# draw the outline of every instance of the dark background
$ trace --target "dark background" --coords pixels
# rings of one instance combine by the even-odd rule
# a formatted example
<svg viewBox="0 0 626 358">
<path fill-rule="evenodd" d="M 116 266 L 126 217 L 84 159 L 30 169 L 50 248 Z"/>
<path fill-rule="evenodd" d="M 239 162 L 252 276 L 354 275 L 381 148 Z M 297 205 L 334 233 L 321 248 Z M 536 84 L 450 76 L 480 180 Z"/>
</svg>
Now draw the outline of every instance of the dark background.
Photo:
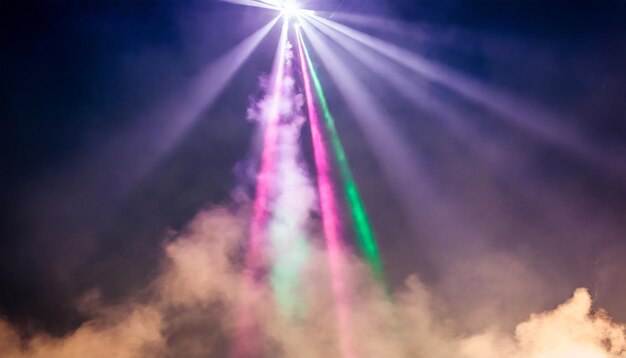
<svg viewBox="0 0 626 358">
<path fill-rule="evenodd" d="M 117 302 L 144 285 L 156 271 L 167 229 L 180 229 L 201 209 L 229 201 L 233 187 L 252 184 L 232 169 L 249 155 L 253 125 L 244 118 L 250 96 L 258 95 L 258 75 L 270 70 L 277 34 L 276 27 L 231 82 L 215 106 L 198 117 L 190 129 L 154 163 L 144 163 L 143 141 L 153 133 L 151 118 L 163 104 L 176 98 L 203 67 L 273 18 L 271 12 L 212 1 L 0 1 L 0 86 L 1 150 L 0 313 L 28 332 L 42 328 L 58 336 L 76 327 L 85 317 L 73 307 L 77 297 L 93 287 L 101 288 L 105 302 Z M 564 115 L 559 120 L 581 131 L 622 169 L 585 164 L 573 155 L 507 127 L 474 105 L 451 99 L 451 104 L 466 112 L 486 138 L 503 135 L 493 142 L 504 163 L 525 162 L 517 168 L 486 164 L 485 159 L 445 136 L 436 125 L 413 120 L 416 112 L 390 99 L 397 121 L 428 160 L 441 198 L 453 198 L 462 215 L 445 221 L 444 228 L 413 233 L 385 184 L 368 150 L 330 82 L 327 92 L 377 233 L 392 282 L 399 284 L 409 272 L 418 272 L 436 287 L 447 271 L 440 268 L 465 251 L 469 257 L 484 247 L 525 257 L 524 262 L 551 280 L 563 283 L 552 303 L 561 302 L 575 286 L 589 286 L 601 305 L 620 320 L 626 319 L 626 282 L 623 278 L 626 235 L 626 176 L 622 176 L 626 143 L 626 1 L 550 1 L 390 0 L 382 4 L 346 0 L 342 3 L 328 1 L 308 6 L 350 12 L 382 14 L 424 27 L 426 40 L 416 42 L 409 33 L 394 38 L 425 53 L 428 57 Z M 480 286 L 469 281 L 464 289 L 483 295 Z M 304 135 L 305 156 L 310 159 L 310 148 Z M 431 203 L 415 203 L 427 212 Z M 394 98 L 385 91 L 381 97 Z"/>
</svg>

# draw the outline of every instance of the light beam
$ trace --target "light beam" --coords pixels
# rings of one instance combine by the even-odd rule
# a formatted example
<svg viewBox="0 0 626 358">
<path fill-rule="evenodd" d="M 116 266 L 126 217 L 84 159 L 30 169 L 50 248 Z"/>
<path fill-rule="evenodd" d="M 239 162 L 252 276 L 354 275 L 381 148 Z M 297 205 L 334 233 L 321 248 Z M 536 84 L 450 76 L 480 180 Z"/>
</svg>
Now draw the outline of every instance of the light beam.
<svg viewBox="0 0 626 358">
<path fill-rule="evenodd" d="M 307 49 L 304 44 L 299 29 L 298 34 L 306 61 L 320 102 L 327 129 L 330 135 L 330 141 L 333 148 L 343 183 L 352 218 L 355 226 L 358 242 L 360 248 L 375 276 L 381 283 L 385 284 L 383 268 L 379 252 L 374 233 L 369 222 L 368 216 L 358 190 L 343 147 L 335 126 L 334 119 L 328 107 L 323 89 L 313 66 Z M 303 75 L 307 72 L 303 69 Z M 313 127 L 310 131 L 314 132 Z M 310 106 L 313 107 L 312 101 Z M 318 129 L 317 132 L 321 133 Z"/>
<path fill-rule="evenodd" d="M 288 21 L 284 21 L 275 58 L 270 96 L 269 107 L 263 111 L 265 123 L 260 168 L 257 177 L 257 183 L 255 199 L 253 204 L 248 243 L 245 260 L 244 275 L 246 292 L 255 291 L 257 276 L 262 264 L 261 245 L 265 238 L 265 231 L 269 213 L 269 199 L 274 179 L 274 172 L 276 165 L 276 150 L 278 135 L 282 89 L 284 76 Z M 256 328 L 256 313 L 247 298 L 245 296 L 236 318 L 237 332 L 232 356 L 236 358 L 246 358 L 260 356 L 262 348 L 259 333 Z"/>
<path fill-rule="evenodd" d="M 330 20 L 314 15 L 310 15 L 314 19 L 325 24 L 397 62 L 428 80 L 442 85 L 496 113 L 503 119 L 546 143 L 557 147 L 569 153 L 573 153 L 586 162 L 599 167 L 621 178 L 626 178 L 626 163 L 624 154 L 602 151 L 591 143 L 577 131 L 571 127 L 565 126 L 555 120 L 558 116 L 543 108 L 519 99 L 503 90 L 498 90 L 460 72 L 434 62 L 398 46 Z"/>
<path fill-rule="evenodd" d="M 314 104 L 310 81 L 305 62 L 308 62 L 308 57 L 305 58 L 303 50 L 304 46 L 301 38 L 299 29 L 297 28 L 298 48 L 304 84 L 310 126 L 314 150 L 314 157 L 317 169 L 319 195 L 324 233 L 326 238 L 329 266 L 331 273 L 331 283 L 335 300 L 338 325 L 339 341 L 341 357 L 355 357 L 351 336 L 349 302 L 348 290 L 350 286 L 347 276 L 343 269 L 345 265 L 345 248 L 340 236 L 338 218 L 339 218 L 330 172 L 328 158 L 323 141 L 316 109 Z"/>
<path fill-rule="evenodd" d="M 317 30 L 312 28 L 309 21 L 301 21 L 302 28 L 334 81 L 361 128 L 366 139 L 372 148 L 372 153 L 380 164 L 384 175 L 395 195 L 403 206 L 406 213 L 415 213 L 417 203 L 435 203 L 432 181 L 426 174 L 423 163 L 408 144 L 404 135 L 392 127 L 390 122 L 391 116 L 379 105 L 377 100 L 366 88 L 349 67 L 328 45 L 320 36 Z"/>
</svg>

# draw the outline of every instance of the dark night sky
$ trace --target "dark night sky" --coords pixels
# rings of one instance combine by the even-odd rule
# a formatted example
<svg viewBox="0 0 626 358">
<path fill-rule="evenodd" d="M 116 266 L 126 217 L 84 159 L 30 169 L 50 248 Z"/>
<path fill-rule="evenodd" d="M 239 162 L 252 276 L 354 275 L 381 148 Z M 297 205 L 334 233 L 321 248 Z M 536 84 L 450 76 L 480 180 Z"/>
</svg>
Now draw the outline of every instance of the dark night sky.
<svg viewBox="0 0 626 358">
<path fill-rule="evenodd" d="M 160 160 L 136 181 L 132 180 L 144 157 L 141 139 L 153 133 L 152 115 L 178 96 L 204 66 L 271 19 L 272 13 L 210 1 L 32 1 L 0 0 L 0 87 L 1 149 L 0 314 L 27 328 L 42 328 L 59 335 L 75 327 L 82 319 L 71 303 L 89 288 L 101 287 L 104 299 L 114 303 L 146 283 L 157 267 L 167 228 L 180 229 L 201 208 L 226 202 L 239 179 L 233 168 L 249 154 L 253 125 L 244 118 L 250 96 L 257 95 L 258 74 L 269 71 L 278 32 L 274 29 L 226 89 L 215 106 L 204 113 Z M 395 202 L 352 119 L 323 70 L 320 75 L 328 87 L 330 101 L 379 237 L 394 283 L 416 270 L 436 286 L 444 273 L 439 264 L 484 246 L 533 258 L 527 261 L 550 278 L 563 276 L 565 294 L 576 286 L 596 288 L 599 302 L 621 320 L 626 319 L 626 266 L 621 262 L 626 252 L 626 175 L 626 160 L 618 154 L 626 152 L 626 1 L 552 1 L 388 0 L 383 10 L 395 18 L 426 27 L 432 40 L 417 43 L 408 36 L 394 38 L 421 51 L 427 56 L 563 115 L 562 124 L 577 128 L 605 153 L 614 153 L 623 167 L 613 170 L 581 162 L 573 155 L 543 144 L 507 126 L 475 104 L 464 102 L 441 90 L 452 106 L 462 109 L 477 128 L 497 149 L 493 165 L 464 145 L 447 137 L 433 120 L 413 121 L 420 114 L 396 99 L 373 79 L 371 84 L 398 119 L 394 124 L 408 134 L 426 162 L 443 203 L 450 198 L 460 214 L 419 233 L 410 233 L 408 220 Z M 344 1 L 341 11 L 371 13 L 380 7 L 353 0 Z M 336 3 L 327 0 L 323 6 L 333 8 Z"/>
</svg>

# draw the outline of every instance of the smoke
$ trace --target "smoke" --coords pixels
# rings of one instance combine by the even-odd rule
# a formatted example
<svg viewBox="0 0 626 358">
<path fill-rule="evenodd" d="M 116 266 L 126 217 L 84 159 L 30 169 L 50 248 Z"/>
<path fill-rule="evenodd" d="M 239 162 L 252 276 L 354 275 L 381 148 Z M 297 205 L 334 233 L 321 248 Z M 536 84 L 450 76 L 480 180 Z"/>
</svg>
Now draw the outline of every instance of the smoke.
<svg viewBox="0 0 626 358">
<path fill-rule="evenodd" d="M 301 113 L 303 102 L 292 77 L 292 55 L 288 49 L 285 76 L 282 83 L 276 174 L 273 185 L 268 241 L 263 246 L 270 266 L 260 285 L 250 285 L 242 263 L 241 252 L 248 238 L 249 208 L 243 206 L 236 209 L 229 203 L 201 212 L 181 231 L 163 245 L 163 256 L 158 275 L 146 286 L 124 302 L 112 305 L 101 304 L 97 291 L 88 291 L 76 305 L 92 318 L 66 337 L 54 337 L 42 332 L 25 337 L 7 321 L 0 320 L 0 352 L 6 358 L 151 357 L 226 357 L 236 342 L 238 315 L 242 306 L 253 307 L 263 357 L 337 357 L 339 350 L 339 335 L 328 255 L 319 236 L 315 191 L 300 154 L 299 135 L 304 120 Z M 507 303 L 524 308 L 525 292 L 530 285 L 541 287 L 540 274 L 528 268 L 522 261 L 496 254 L 484 261 L 485 256 L 462 263 L 450 263 L 444 284 L 455 289 L 447 293 L 461 295 L 471 286 L 478 287 L 486 279 L 494 284 L 484 286 L 485 302 L 447 307 L 417 275 L 410 276 L 402 286 L 389 296 L 371 275 L 367 265 L 354 255 L 345 252 L 342 270 L 349 278 L 350 326 L 357 357 L 564 358 L 626 358 L 625 326 L 612 321 L 607 312 L 593 309 L 591 295 L 584 289 L 577 289 L 571 298 L 551 311 L 531 315 L 510 331 L 502 329 Z M 250 118 L 262 121 L 270 101 L 267 97 L 249 111 Z M 490 326 L 479 332 L 469 332 L 454 318 L 462 316 L 481 323 L 479 327 Z"/>
<path fill-rule="evenodd" d="M 333 304 L 324 249 L 312 244 L 309 256 L 311 269 L 301 276 L 302 288 L 298 293 L 308 304 L 306 312 L 295 319 L 285 319 L 273 299 L 272 289 L 246 286 L 237 257 L 239 249 L 246 237 L 247 211 L 243 210 L 233 212 L 223 208 L 216 208 L 200 213 L 175 239 L 164 246 L 161 272 L 151 284 L 126 302 L 113 306 L 103 306 L 98 303 L 97 294 L 90 292 L 80 304 L 86 306 L 93 318 L 66 337 L 55 338 L 42 333 L 27 338 L 23 337 L 7 322 L 0 320 L 0 350 L 6 358 L 58 357 L 62 358 L 85 357 L 226 357 L 232 335 L 235 311 L 243 299 L 250 300 L 259 314 L 261 331 L 267 355 L 275 357 L 309 357 L 336 356 L 336 340 Z M 536 314 L 517 326 L 513 334 L 492 330 L 466 337 L 456 330 L 453 322 L 437 316 L 429 289 L 415 276 L 410 277 L 403 288 L 395 292 L 391 301 L 382 293 L 362 262 L 352 257 L 347 269 L 358 286 L 352 294 L 355 342 L 359 342 L 359 355 L 365 357 L 464 357 L 471 358 L 510 357 L 521 358 L 594 357 L 611 358 L 626 357 L 626 341 L 623 325 L 613 322 L 605 312 L 593 310 L 590 294 L 584 289 L 576 290 L 572 298 L 552 311 Z"/>
<path fill-rule="evenodd" d="M 282 109 L 281 114 L 284 119 L 281 125 L 281 136 L 279 137 L 276 199 L 273 206 L 273 216 L 269 229 L 270 241 L 270 259 L 274 264 L 271 274 L 271 283 L 278 305 L 286 315 L 293 316 L 301 306 L 301 301 L 295 293 L 303 290 L 302 283 L 299 278 L 307 268 L 309 249 L 307 234 L 307 221 L 315 207 L 315 192 L 309 179 L 309 175 L 301 159 L 299 138 L 304 119 L 301 112 L 303 101 L 302 94 L 295 94 L 295 80 L 290 74 L 284 78 Z M 293 74 L 292 51 L 288 45 L 286 73 Z"/>
<path fill-rule="evenodd" d="M 583 358 L 626 357 L 626 344 L 624 332 L 624 326 L 614 323 L 604 311 L 591 312 L 592 299 L 587 290 L 580 288 L 575 291 L 572 298 L 552 311 L 539 314 L 532 314 L 529 320 L 518 325 L 515 331 L 515 336 L 511 338 L 492 333 L 487 333 L 467 339 L 461 345 L 462 352 L 469 357 L 480 357 L 484 358 L 505 356 L 514 358 L 533 357 L 579 357 Z"/>
</svg>

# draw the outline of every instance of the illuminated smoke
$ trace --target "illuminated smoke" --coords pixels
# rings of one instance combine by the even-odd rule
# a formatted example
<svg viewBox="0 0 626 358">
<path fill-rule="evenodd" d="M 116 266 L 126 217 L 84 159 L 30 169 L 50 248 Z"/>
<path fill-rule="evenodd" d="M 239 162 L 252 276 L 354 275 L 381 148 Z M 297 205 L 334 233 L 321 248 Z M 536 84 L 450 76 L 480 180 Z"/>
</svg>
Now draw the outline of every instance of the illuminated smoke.
<svg viewBox="0 0 626 358">
<path fill-rule="evenodd" d="M 591 312 L 592 299 L 587 290 L 583 289 L 576 289 L 572 298 L 552 311 L 539 314 L 532 314 L 529 320 L 517 326 L 514 337 L 508 337 L 492 333 L 487 333 L 464 340 L 461 345 L 461 351 L 468 357 L 484 358 L 499 357 L 523 358 L 527 357 L 548 358 L 614 358 L 626 356 L 626 339 L 624 326 L 612 322 L 604 311 Z"/>
<path fill-rule="evenodd" d="M 297 294 L 303 290 L 300 280 L 307 265 L 309 246 L 307 227 L 310 215 L 315 207 L 315 194 L 305 166 L 302 162 L 299 142 L 301 129 L 305 119 L 301 112 L 303 101 L 302 95 L 296 93 L 293 71 L 293 56 L 291 45 L 287 42 L 285 60 L 285 76 L 282 82 L 279 134 L 277 139 L 275 186 L 274 201 L 271 206 L 271 219 L 267 228 L 269 238 L 267 254 L 272 265 L 270 279 L 279 309 L 286 317 L 293 317 L 300 310 L 304 309 L 302 298 Z"/>
<path fill-rule="evenodd" d="M 299 293 L 308 304 L 307 313 L 296 320 L 287 320 L 272 300 L 272 291 L 267 288 L 253 288 L 241 295 L 242 290 L 249 289 L 236 258 L 239 246 L 246 238 L 247 214 L 219 208 L 201 213 L 171 242 L 165 246 L 161 273 L 151 284 L 126 302 L 112 307 L 98 305 L 96 299 L 90 312 L 94 318 L 63 338 L 53 338 L 42 332 L 27 340 L 20 340 L 17 331 L 6 322 L 0 320 L 0 350 L 6 358 L 151 357 L 225 357 L 234 332 L 233 322 L 242 298 L 250 300 L 259 314 L 259 325 L 267 355 L 274 357 L 308 357 L 335 356 L 337 344 L 334 315 L 325 251 L 313 245 L 309 254 L 311 268 L 301 279 L 302 289 Z M 616 324 L 602 311 L 591 312 L 591 298 L 585 289 L 577 290 L 572 299 L 552 311 L 533 315 L 525 322 L 518 325 L 514 334 L 493 330 L 468 336 L 456 331 L 451 321 L 442 319 L 427 288 L 415 277 L 409 278 L 405 287 L 394 294 L 394 310 L 369 273 L 366 265 L 355 259 L 349 259 L 347 268 L 353 282 L 359 282 L 359 288 L 351 297 L 355 337 L 361 357 L 454 357 L 477 358 L 503 357 L 526 358 L 621 358 L 626 356 L 626 344 L 623 325 Z"/>
<path fill-rule="evenodd" d="M 245 207 L 237 211 L 218 207 L 201 213 L 164 248 L 161 269 L 157 277 L 125 302 L 112 306 L 99 304 L 97 290 L 86 293 L 81 303 L 92 318 L 64 337 L 52 337 L 43 332 L 24 338 L 6 321 L 0 319 L 0 354 L 8 358 L 60 358 L 223 357 L 228 356 L 237 340 L 241 307 L 252 308 L 260 355 L 271 357 L 336 357 L 343 343 L 337 331 L 337 292 L 333 285 L 338 273 L 329 262 L 340 262 L 340 272 L 352 283 L 339 301 L 349 302 L 350 336 L 359 357 L 497 358 L 626 358 L 625 326 L 612 321 L 606 312 L 593 309 L 591 297 L 585 289 L 576 290 L 572 298 L 551 311 L 532 315 L 510 332 L 497 328 L 506 317 L 487 317 L 492 327 L 477 333 L 468 333 L 457 325 L 429 289 L 417 276 L 411 276 L 401 288 L 391 293 L 391 300 L 380 288 L 377 278 L 371 275 L 372 255 L 364 263 L 344 250 L 333 252 L 331 246 L 319 244 L 329 237 L 317 237 L 311 229 L 319 224 L 309 216 L 315 205 L 315 191 L 301 162 L 298 141 L 303 119 L 300 113 L 303 99 L 295 90 L 293 77 L 282 75 L 293 70 L 289 48 L 284 37 L 284 70 L 278 75 L 279 100 L 269 99 L 272 122 L 271 149 L 267 157 L 271 164 L 261 171 L 268 171 L 261 179 L 263 202 L 253 204 L 251 215 Z M 523 296 L 524 263 L 482 256 L 479 267 L 499 277 L 498 283 Z M 250 267 L 257 269 L 261 262 L 268 265 L 269 277 L 251 285 Z M 257 252 L 241 266 L 240 248 L 252 246 Z M 453 307 L 459 312 L 468 307 Z M 266 262 L 255 255 L 267 257 Z M 256 241 L 248 241 L 257 234 Z"/>
</svg>

